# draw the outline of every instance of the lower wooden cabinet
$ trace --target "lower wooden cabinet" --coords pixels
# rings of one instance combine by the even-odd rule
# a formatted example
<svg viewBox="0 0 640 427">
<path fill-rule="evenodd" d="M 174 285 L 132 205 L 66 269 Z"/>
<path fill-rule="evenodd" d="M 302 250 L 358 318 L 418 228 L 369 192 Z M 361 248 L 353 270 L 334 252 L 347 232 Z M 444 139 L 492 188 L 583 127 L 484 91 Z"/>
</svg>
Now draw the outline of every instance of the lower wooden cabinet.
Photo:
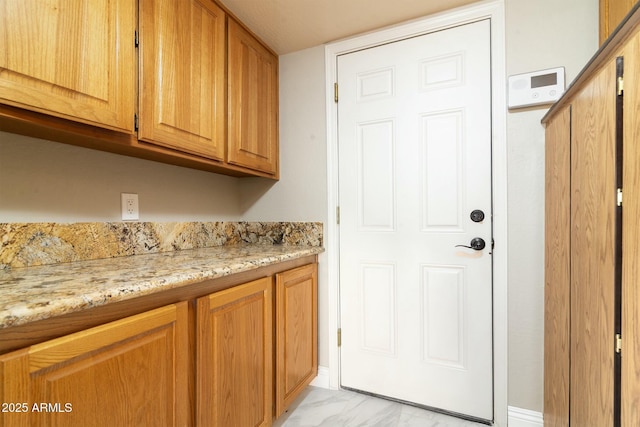
<svg viewBox="0 0 640 427">
<path fill-rule="evenodd" d="M 270 426 L 274 416 L 279 417 L 293 401 L 317 375 L 317 264 L 313 263 L 280 273 L 275 275 L 275 302 L 273 296 L 273 277 L 269 277 L 238 286 L 200 298 L 197 304 L 197 383 L 196 400 L 197 424 L 205 426 Z M 273 391 L 275 383 L 275 401 Z"/>
<path fill-rule="evenodd" d="M 203 296 L 152 310 L 38 344 L 0 356 L 0 427 L 27 426 L 132 426 L 195 426 L 218 427 L 271 426 L 274 417 L 280 416 L 317 374 L 317 262 L 299 267 Z"/>
<path fill-rule="evenodd" d="M 276 389 L 275 416 L 280 416 L 292 402 L 317 375 L 318 370 L 317 357 L 317 264 L 311 264 L 284 272 L 276 275 L 276 359 L 276 374 L 275 379 Z"/>
<path fill-rule="evenodd" d="M 272 343 L 272 278 L 268 277 L 206 296 L 198 299 L 197 308 L 197 385 L 196 398 L 197 426 L 270 426 L 272 419 L 273 360 Z"/>
<path fill-rule="evenodd" d="M 187 351 L 187 303 L 179 303 L 130 317 L 29 347 L 0 357 L 0 401 L 3 405 L 0 421 L 1 426 L 181 426 L 187 424 L 189 413 L 187 394 Z"/>
</svg>

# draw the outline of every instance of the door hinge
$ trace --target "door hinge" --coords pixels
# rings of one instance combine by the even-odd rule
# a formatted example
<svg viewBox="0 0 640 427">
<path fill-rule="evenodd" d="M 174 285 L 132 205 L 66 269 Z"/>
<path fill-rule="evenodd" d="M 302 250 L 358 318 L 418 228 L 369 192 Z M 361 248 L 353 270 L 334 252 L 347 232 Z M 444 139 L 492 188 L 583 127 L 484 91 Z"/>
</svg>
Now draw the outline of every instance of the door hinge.
<svg viewBox="0 0 640 427">
<path fill-rule="evenodd" d="M 134 114 L 134 131 L 138 132 L 138 115 L 136 114 Z"/>
<path fill-rule="evenodd" d="M 336 221 L 337 225 L 340 225 L 340 208 L 338 205 L 336 208 Z"/>
<path fill-rule="evenodd" d="M 622 339 L 620 334 L 616 334 L 615 337 L 615 352 L 617 353 L 621 353 L 622 343 Z"/>
<path fill-rule="evenodd" d="M 617 206 L 622 206 L 622 202 L 623 196 L 622 190 L 623 189 L 619 188 L 617 190 Z"/>
<path fill-rule="evenodd" d="M 341 328 L 338 328 L 337 333 L 337 339 L 338 347 L 341 347 L 341 341 L 342 343 L 341 336 Z"/>
<path fill-rule="evenodd" d="M 139 34 L 137 30 L 134 33 L 134 45 L 135 47 L 139 47 Z"/>
<path fill-rule="evenodd" d="M 617 79 L 617 92 L 618 96 L 622 95 L 624 90 L 624 80 L 622 76 L 619 76 Z"/>
<path fill-rule="evenodd" d="M 338 83 L 334 83 L 334 99 L 335 103 L 338 103 Z"/>
</svg>

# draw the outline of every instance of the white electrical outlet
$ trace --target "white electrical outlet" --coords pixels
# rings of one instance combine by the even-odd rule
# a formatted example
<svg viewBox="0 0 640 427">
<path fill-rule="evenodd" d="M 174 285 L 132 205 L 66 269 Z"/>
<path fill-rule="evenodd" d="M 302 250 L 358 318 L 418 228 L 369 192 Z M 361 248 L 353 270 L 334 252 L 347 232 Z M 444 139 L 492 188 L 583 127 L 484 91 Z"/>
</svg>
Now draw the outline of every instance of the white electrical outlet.
<svg viewBox="0 0 640 427">
<path fill-rule="evenodd" d="M 121 193 L 122 221 L 134 221 L 139 220 L 139 213 L 138 194 L 126 193 Z"/>
</svg>

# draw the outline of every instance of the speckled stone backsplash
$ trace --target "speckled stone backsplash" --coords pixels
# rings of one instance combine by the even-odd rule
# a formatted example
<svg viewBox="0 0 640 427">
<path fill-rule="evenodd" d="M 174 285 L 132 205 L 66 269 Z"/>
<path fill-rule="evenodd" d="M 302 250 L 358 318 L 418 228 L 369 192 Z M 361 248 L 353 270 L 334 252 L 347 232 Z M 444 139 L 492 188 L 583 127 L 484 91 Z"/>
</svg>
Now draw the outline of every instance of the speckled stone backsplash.
<svg viewBox="0 0 640 427">
<path fill-rule="evenodd" d="M 106 223 L 73 223 L 69 224 L 47 223 L 0 223 L 0 269 L 23 267 L 163 252 L 247 243 L 322 246 L 323 230 L 322 223 L 312 222 L 184 222 L 162 223 L 140 222 L 110 222 Z"/>
</svg>

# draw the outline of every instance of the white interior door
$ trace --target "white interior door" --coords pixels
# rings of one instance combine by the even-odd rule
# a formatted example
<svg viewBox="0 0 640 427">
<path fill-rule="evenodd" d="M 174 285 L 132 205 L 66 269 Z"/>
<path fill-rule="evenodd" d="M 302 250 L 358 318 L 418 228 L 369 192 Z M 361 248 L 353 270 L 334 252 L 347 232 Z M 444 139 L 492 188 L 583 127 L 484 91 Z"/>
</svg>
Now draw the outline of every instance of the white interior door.
<svg viewBox="0 0 640 427">
<path fill-rule="evenodd" d="M 338 57 L 339 102 L 338 107 L 340 236 L 340 269 L 341 385 L 347 387 L 486 420 L 493 419 L 492 330 L 492 261 L 490 21 L 484 20 Z M 484 249 L 464 248 L 475 238 L 484 239 Z M 472 211 L 483 211 L 484 219 L 478 214 L 472 219 Z"/>
</svg>

